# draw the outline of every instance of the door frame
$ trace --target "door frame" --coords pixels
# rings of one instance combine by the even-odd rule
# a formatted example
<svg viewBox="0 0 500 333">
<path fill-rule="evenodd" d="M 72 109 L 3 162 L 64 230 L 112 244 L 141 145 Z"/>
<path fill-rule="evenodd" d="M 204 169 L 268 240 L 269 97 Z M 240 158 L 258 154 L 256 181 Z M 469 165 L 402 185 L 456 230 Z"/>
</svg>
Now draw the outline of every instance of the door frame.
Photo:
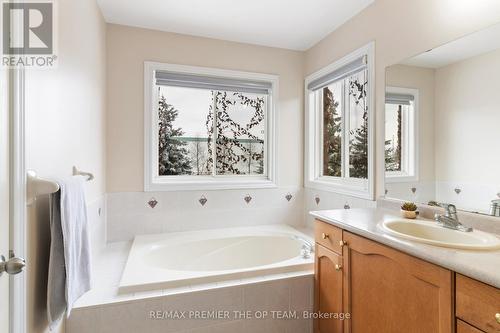
<svg viewBox="0 0 500 333">
<path fill-rule="evenodd" d="M 23 68 L 9 69 L 9 144 L 9 168 L 10 188 L 9 211 L 10 229 L 9 227 L 10 248 L 16 256 L 25 258 L 28 263 L 26 242 L 27 232 L 26 223 L 26 171 L 25 162 L 26 158 L 25 151 L 25 74 Z M 11 292 L 9 296 L 10 318 L 10 333 L 26 333 L 27 275 L 29 270 L 26 267 L 23 272 L 14 276 L 9 276 L 9 287 Z"/>
<path fill-rule="evenodd" d="M 25 114 L 25 70 L 22 65 L 17 67 L 8 69 L 9 123 L 9 226 L 9 258 L 13 252 L 16 256 L 25 259 L 29 263 L 27 247 L 27 226 L 26 183 Z M 10 333 L 26 333 L 27 325 L 27 276 L 29 269 L 27 265 L 22 273 L 9 277 L 9 325 Z M 22 20 L 11 20 L 10 35 L 18 38 L 24 34 L 24 28 Z M 16 2 L 13 0 L 8 0 L 8 2 Z"/>
</svg>

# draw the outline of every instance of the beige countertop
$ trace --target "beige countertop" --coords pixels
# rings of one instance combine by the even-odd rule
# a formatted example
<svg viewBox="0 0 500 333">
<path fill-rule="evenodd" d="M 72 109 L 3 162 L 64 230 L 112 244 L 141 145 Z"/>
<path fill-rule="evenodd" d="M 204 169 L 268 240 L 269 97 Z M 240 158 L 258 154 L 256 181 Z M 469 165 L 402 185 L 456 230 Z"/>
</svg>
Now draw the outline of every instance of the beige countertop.
<svg viewBox="0 0 500 333">
<path fill-rule="evenodd" d="M 389 235 L 380 228 L 379 224 L 386 220 L 401 218 L 396 211 L 380 208 L 362 208 L 364 209 L 333 210 L 315 211 L 309 212 L 312 216 L 348 231 L 389 246 L 396 249 L 422 259 L 491 285 L 500 289 L 500 250 L 492 251 L 481 251 L 461 250 L 436 246 L 405 240 Z"/>
</svg>

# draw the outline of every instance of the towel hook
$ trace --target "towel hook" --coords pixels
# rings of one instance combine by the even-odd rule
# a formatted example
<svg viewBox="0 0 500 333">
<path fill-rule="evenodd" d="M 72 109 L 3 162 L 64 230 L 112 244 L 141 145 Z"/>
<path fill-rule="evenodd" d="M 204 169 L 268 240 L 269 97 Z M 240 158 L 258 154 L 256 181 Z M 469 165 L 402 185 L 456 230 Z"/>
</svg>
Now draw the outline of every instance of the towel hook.
<svg viewBox="0 0 500 333">
<path fill-rule="evenodd" d="M 80 170 L 75 166 L 73 166 L 73 175 L 75 176 L 79 175 L 88 177 L 87 178 L 87 181 L 90 181 L 94 179 L 94 175 L 93 174 L 89 172 L 85 172 Z"/>
</svg>

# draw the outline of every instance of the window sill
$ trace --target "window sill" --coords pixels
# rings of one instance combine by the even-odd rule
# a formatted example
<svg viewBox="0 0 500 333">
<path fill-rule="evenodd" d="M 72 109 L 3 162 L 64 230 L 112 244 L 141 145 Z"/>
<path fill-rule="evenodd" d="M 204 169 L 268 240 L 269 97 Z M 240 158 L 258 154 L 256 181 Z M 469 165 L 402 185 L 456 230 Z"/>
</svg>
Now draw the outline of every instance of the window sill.
<svg viewBox="0 0 500 333">
<path fill-rule="evenodd" d="M 277 188 L 277 184 L 273 181 L 268 179 L 260 179 L 238 180 L 239 181 L 231 180 L 180 180 L 165 180 L 159 179 L 145 184 L 145 191 L 189 191 L 212 190 L 222 190 L 245 189 L 258 189 Z"/>
<path fill-rule="evenodd" d="M 388 183 L 399 183 L 412 182 L 416 182 L 418 181 L 418 177 L 416 176 L 412 176 L 404 174 L 398 174 L 400 175 L 394 174 L 390 175 L 386 173 L 385 176 L 385 182 Z"/>
<path fill-rule="evenodd" d="M 368 200 L 374 200 L 373 195 L 368 188 L 368 180 L 361 181 L 357 182 L 349 182 L 335 181 L 319 179 L 311 180 L 305 182 L 305 187 L 308 188 L 350 196 Z"/>
</svg>

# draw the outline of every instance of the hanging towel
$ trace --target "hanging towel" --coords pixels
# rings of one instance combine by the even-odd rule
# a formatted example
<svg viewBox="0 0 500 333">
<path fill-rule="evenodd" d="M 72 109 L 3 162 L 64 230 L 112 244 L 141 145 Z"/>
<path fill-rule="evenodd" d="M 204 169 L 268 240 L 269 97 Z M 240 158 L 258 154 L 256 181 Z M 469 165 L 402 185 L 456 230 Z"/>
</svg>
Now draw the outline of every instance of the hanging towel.
<svg viewBox="0 0 500 333">
<path fill-rule="evenodd" d="M 84 177 L 78 176 L 57 181 L 61 187 L 59 191 L 50 196 L 50 219 L 51 237 L 47 295 L 47 308 L 50 327 L 54 328 L 65 312 L 68 318 L 75 301 L 91 288 L 91 273 L 89 228 L 87 218 L 84 188 Z"/>
</svg>

